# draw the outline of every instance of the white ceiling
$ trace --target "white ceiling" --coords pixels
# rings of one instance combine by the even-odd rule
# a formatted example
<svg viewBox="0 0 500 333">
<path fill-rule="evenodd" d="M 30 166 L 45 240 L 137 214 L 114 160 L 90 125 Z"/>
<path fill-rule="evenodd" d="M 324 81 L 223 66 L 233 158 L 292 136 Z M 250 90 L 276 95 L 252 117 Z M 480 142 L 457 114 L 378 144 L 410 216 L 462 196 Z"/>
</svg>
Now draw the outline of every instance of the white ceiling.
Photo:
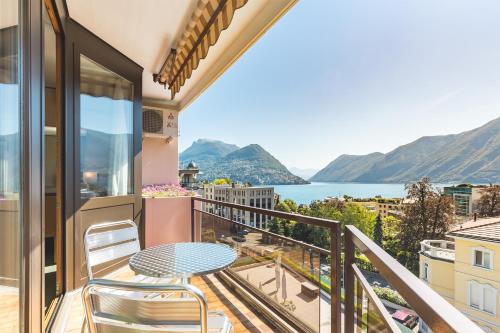
<svg viewBox="0 0 500 333">
<path fill-rule="evenodd" d="M 233 21 L 229 28 L 222 33 L 216 45 L 211 48 L 206 59 L 202 60 L 198 68 L 176 96 L 174 101 L 170 101 L 170 91 L 153 82 L 152 75 L 160 69 L 174 43 L 182 33 L 196 6 L 198 0 L 149 0 L 145 1 L 135 0 L 67 0 L 69 15 L 75 20 L 144 68 L 143 77 L 143 97 L 145 101 L 149 100 L 180 110 L 184 108 L 218 77 L 269 25 L 296 1 L 294 0 L 251 0 L 242 8 L 236 11 Z"/>
</svg>

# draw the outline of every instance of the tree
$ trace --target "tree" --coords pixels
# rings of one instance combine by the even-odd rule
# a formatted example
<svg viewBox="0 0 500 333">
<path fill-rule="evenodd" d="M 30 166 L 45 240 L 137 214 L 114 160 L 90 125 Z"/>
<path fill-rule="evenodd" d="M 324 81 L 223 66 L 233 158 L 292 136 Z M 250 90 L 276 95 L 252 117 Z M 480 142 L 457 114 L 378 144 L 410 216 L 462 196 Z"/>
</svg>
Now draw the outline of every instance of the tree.
<svg viewBox="0 0 500 333">
<path fill-rule="evenodd" d="M 431 183 L 429 179 L 424 177 L 419 181 L 415 183 L 406 185 L 408 203 L 404 205 L 404 215 L 401 222 L 401 246 L 402 250 L 398 255 L 398 259 L 409 269 L 414 272 L 418 272 L 418 267 L 420 242 L 426 239 L 444 239 L 445 235 L 453 221 L 453 216 L 454 206 L 451 198 L 438 191 Z"/>
<path fill-rule="evenodd" d="M 477 206 L 477 210 L 480 216 L 487 217 L 494 217 L 500 215 L 500 185 L 495 185 L 491 184 L 485 188 L 480 191 L 481 195 L 480 199 L 478 201 Z"/>
<path fill-rule="evenodd" d="M 273 233 L 281 235 L 283 233 L 281 225 L 278 220 L 279 219 L 273 218 L 268 224 L 269 231 Z"/>
<path fill-rule="evenodd" d="M 213 184 L 218 185 L 223 185 L 228 184 L 229 186 L 232 182 L 233 181 L 229 178 L 218 178 L 213 181 Z"/>
<path fill-rule="evenodd" d="M 353 225 L 366 235 L 371 238 L 373 237 L 373 231 L 375 223 L 376 214 L 367 210 L 366 208 L 361 205 L 353 203 L 347 203 L 339 219 L 343 226 L 348 225 Z"/>
<path fill-rule="evenodd" d="M 298 222 L 293 225 L 291 233 L 291 237 L 294 239 L 308 243 L 312 243 L 312 239 L 311 235 L 312 229 L 312 227 L 313 226 Z"/>
<path fill-rule="evenodd" d="M 287 205 L 291 212 L 297 213 L 296 212 L 298 211 L 298 207 L 296 203 L 296 202 L 291 199 L 285 199 L 283 202 Z"/>
<path fill-rule="evenodd" d="M 379 213 L 376 218 L 374 228 L 373 234 L 373 238 L 374 242 L 380 246 L 382 246 L 383 242 L 383 226 L 382 219 L 380 213 Z"/>
<path fill-rule="evenodd" d="M 388 216 L 383 219 L 383 249 L 387 252 L 393 257 L 398 258 L 400 253 L 404 252 L 401 246 L 400 234 L 401 226 L 401 221 L 393 216 Z"/>
</svg>

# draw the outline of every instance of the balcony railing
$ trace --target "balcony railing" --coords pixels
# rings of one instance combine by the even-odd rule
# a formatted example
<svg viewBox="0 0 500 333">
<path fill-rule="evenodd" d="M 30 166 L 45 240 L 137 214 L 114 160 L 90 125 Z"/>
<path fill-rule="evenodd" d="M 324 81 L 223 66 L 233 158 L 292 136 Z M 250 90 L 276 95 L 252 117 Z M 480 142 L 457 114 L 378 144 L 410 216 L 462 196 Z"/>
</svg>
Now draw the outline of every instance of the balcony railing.
<svg viewBox="0 0 500 333">
<path fill-rule="evenodd" d="M 442 259 L 450 261 L 454 261 L 455 255 L 454 242 L 450 241 L 442 240 L 425 240 L 420 243 L 421 245 L 421 253 L 433 258 Z"/>
<path fill-rule="evenodd" d="M 342 247 L 341 227 L 339 222 L 318 218 L 194 197 L 192 201 L 192 214 L 193 240 L 224 243 L 236 249 L 239 255 L 236 263 L 222 274 L 232 281 L 259 302 L 263 304 L 292 328 L 301 332 L 362 332 L 400 332 L 401 325 L 395 322 L 368 282 L 361 267 L 356 264 L 356 253 L 364 254 L 381 275 L 411 306 L 414 310 L 434 332 L 481 332 L 477 326 L 379 247 L 375 243 L 353 226 L 346 226 L 344 243 Z M 281 222 L 302 223 L 310 226 L 318 237 L 327 237 L 328 248 L 319 247 L 245 224 L 256 220 L 257 214 L 267 221 L 275 219 Z M 195 201 L 202 202 L 201 209 L 195 207 Z M 342 250 L 345 254 L 345 262 L 342 266 Z M 344 290 L 340 286 L 344 279 Z M 240 222 L 243 216 L 246 223 Z"/>
<path fill-rule="evenodd" d="M 404 267 L 354 226 L 350 225 L 345 227 L 345 260 L 344 264 L 345 276 L 344 286 L 345 290 L 345 333 L 353 333 L 356 327 L 368 326 L 368 332 L 374 331 L 381 332 L 400 332 L 386 309 L 382 304 L 362 275 L 355 262 L 355 254 L 357 250 L 367 257 L 383 277 L 407 302 L 433 332 L 483 332 L 480 328 L 412 273 Z M 368 306 L 363 306 L 363 297 L 368 296 Z"/>
<path fill-rule="evenodd" d="M 252 296 L 272 310 L 290 326 L 301 332 L 341 332 L 341 305 L 340 296 L 341 266 L 340 259 L 341 244 L 340 223 L 333 221 L 311 217 L 199 198 L 194 198 L 193 201 L 200 201 L 204 204 L 201 209 L 195 209 L 193 204 L 193 220 L 201 224 L 195 239 L 203 241 L 226 243 L 238 251 L 239 256 L 235 264 L 225 272 L 228 276 L 246 289 Z M 325 249 L 239 222 L 234 221 L 254 213 L 254 221 L 270 223 L 271 219 L 279 219 L 286 222 L 301 223 L 313 226 L 318 234 L 327 235 L 329 247 Z"/>
</svg>

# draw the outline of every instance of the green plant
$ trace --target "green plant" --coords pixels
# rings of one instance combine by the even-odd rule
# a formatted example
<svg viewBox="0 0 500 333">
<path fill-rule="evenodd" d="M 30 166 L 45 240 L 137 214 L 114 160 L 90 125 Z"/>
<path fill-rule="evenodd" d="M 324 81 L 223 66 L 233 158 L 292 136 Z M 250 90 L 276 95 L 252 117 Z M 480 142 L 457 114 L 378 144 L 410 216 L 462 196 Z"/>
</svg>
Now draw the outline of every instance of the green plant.
<svg viewBox="0 0 500 333">
<path fill-rule="evenodd" d="M 410 306 L 398 292 L 386 287 L 374 286 L 372 286 L 373 289 L 376 295 L 380 298 L 396 304 L 405 307 L 410 308 Z"/>
</svg>

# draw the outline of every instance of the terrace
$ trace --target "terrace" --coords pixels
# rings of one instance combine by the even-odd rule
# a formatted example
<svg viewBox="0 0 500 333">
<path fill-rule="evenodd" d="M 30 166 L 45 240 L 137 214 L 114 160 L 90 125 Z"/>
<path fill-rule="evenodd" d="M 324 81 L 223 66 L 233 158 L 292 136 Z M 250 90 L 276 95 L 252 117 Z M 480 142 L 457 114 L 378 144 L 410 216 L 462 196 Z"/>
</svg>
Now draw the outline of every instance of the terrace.
<svg viewBox="0 0 500 333">
<path fill-rule="evenodd" d="M 442 259 L 448 261 L 455 261 L 455 255 L 454 242 L 450 241 L 440 240 L 425 240 L 421 242 L 421 253 L 431 258 Z"/>
</svg>

